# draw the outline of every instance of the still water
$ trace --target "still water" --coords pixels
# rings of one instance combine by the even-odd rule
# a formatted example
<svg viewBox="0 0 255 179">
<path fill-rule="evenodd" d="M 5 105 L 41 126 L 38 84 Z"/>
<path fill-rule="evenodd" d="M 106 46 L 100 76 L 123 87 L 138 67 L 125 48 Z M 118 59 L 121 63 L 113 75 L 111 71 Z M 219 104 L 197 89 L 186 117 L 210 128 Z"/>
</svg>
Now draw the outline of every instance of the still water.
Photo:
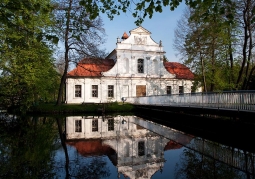
<svg viewBox="0 0 255 179">
<path fill-rule="evenodd" d="M 148 178 L 161 179 L 209 178 L 236 179 L 254 178 L 254 160 L 255 156 L 252 152 L 221 144 L 216 141 L 212 141 L 174 129 L 169 126 L 162 125 L 145 119 L 134 116 L 123 116 L 119 115 L 111 116 L 84 116 L 52 117 L 19 117 L 3 114 L 0 117 L 0 178 L 83 178 L 93 179 L 108 178 L 112 179 L 123 178 Z"/>
</svg>

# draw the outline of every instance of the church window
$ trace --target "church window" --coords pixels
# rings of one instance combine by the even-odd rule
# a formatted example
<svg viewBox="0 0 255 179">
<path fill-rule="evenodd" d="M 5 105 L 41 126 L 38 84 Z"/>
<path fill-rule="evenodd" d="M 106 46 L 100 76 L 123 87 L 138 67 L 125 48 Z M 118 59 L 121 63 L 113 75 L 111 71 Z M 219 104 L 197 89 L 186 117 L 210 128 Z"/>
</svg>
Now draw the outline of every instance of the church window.
<svg viewBox="0 0 255 179">
<path fill-rule="evenodd" d="M 98 120 L 97 119 L 93 119 L 92 122 L 92 132 L 97 132 L 98 130 Z"/>
<path fill-rule="evenodd" d="M 171 90 L 172 92 L 171 86 L 166 86 L 166 92 L 167 94 L 171 94 L 172 93 Z"/>
<path fill-rule="evenodd" d="M 137 63 L 138 61 L 137 66 L 138 64 L 137 68 L 138 66 L 138 73 L 144 73 L 144 60 L 142 59 L 138 59 Z"/>
<path fill-rule="evenodd" d="M 92 97 L 98 97 L 98 85 L 92 85 Z"/>
<path fill-rule="evenodd" d="M 114 97 L 114 86 L 112 85 L 108 85 L 108 97 Z"/>
<path fill-rule="evenodd" d="M 108 131 L 114 131 L 114 119 L 108 119 Z"/>
<path fill-rule="evenodd" d="M 139 143 L 138 141 L 138 156 L 144 156 L 145 154 L 145 145 L 144 141 L 140 141 Z"/>
<path fill-rule="evenodd" d="M 75 85 L 75 97 L 81 97 L 81 85 Z"/>
<path fill-rule="evenodd" d="M 80 120 L 75 120 L 75 132 L 82 132 L 82 121 Z"/>
<path fill-rule="evenodd" d="M 179 86 L 179 94 L 183 94 L 184 93 L 184 89 L 183 86 Z"/>
</svg>

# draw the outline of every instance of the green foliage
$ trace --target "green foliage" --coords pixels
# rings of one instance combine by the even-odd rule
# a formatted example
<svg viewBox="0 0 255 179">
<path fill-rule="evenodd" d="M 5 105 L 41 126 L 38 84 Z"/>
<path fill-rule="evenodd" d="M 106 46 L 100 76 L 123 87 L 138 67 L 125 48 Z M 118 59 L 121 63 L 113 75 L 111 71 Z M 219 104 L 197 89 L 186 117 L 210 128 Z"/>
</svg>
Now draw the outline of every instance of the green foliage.
<svg viewBox="0 0 255 179">
<path fill-rule="evenodd" d="M 248 76 L 250 76 L 251 70 L 255 65 L 251 63 L 252 59 L 254 45 L 252 45 L 252 35 L 255 29 L 252 20 L 255 16 L 252 12 L 254 8 L 254 1 L 248 0 L 247 2 L 237 1 L 210 2 L 204 3 L 200 3 L 190 9 L 191 11 L 187 21 L 187 29 L 184 33 L 186 37 L 183 44 L 184 48 L 180 48 L 177 44 L 178 50 L 182 50 L 182 55 L 189 58 L 184 58 L 186 63 L 196 69 L 196 72 L 203 84 L 205 90 L 213 91 L 218 90 L 247 89 Z M 178 37 L 180 37 L 179 32 Z"/>
<path fill-rule="evenodd" d="M 6 0 L 1 3 L 0 10 L 0 14 L 1 30 L 4 30 L 4 33 L 0 33 L 6 38 L 2 40 L 10 47 L 13 47 L 17 45 L 21 45 L 21 43 L 24 48 L 32 44 L 30 43 L 26 43 L 29 36 L 35 37 L 35 39 L 42 39 L 38 37 L 44 36 L 51 23 L 50 19 L 51 15 L 52 7 L 49 0 L 39 0 L 35 1 L 29 0 L 22 0 L 18 1 L 12 0 Z"/>
<path fill-rule="evenodd" d="M 186 11 L 181 22 L 179 22 L 178 27 L 175 33 L 175 49 L 178 50 L 182 57 L 183 62 L 192 69 L 196 77 L 196 84 L 200 83 L 204 87 L 204 91 L 230 90 L 235 89 L 237 76 L 240 65 L 238 59 L 233 57 L 237 49 L 235 45 L 238 41 L 237 34 L 239 33 L 237 23 L 222 13 L 222 8 L 226 8 L 231 14 L 235 14 L 233 2 L 226 2 L 223 4 L 209 4 L 209 6 L 202 3 L 196 5 L 196 9 L 191 8 Z"/>
<path fill-rule="evenodd" d="M 7 88 L 2 88 L 2 94 L 4 94 L 6 104 L 8 104 L 24 106 L 28 107 L 42 98 L 45 99 L 51 98 L 53 92 L 57 90 L 58 81 L 59 77 L 54 68 L 52 59 L 51 58 L 51 53 L 48 48 L 44 45 L 40 43 L 35 44 L 24 50 L 20 50 L 20 48 L 13 48 L 11 52 L 5 53 L 5 58 L 6 62 L 3 66 L 3 74 L 0 80 L 0 84 L 4 87 L 9 87 Z"/>
<path fill-rule="evenodd" d="M 0 178 L 35 178 L 54 178 L 55 175 L 53 171 L 54 163 L 53 157 L 53 152 L 55 148 L 55 142 L 58 135 L 56 127 L 54 125 L 55 120 L 48 119 L 44 118 L 28 117 L 17 117 L 11 119 L 5 120 L 1 119 L 0 132 Z M 10 120 L 12 122 L 5 122 Z"/>
<path fill-rule="evenodd" d="M 112 20 L 115 15 L 119 15 L 121 13 L 125 13 L 128 11 L 132 12 L 133 17 L 138 18 L 135 22 L 136 25 L 140 25 L 146 17 L 152 18 L 154 13 L 160 13 L 163 11 L 163 7 L 169 7 L 169 10 L 173 11 L 184 1 L 180 0 L 143 0 L 139 1 L 119 0 L 118 1 L 110 0 L 93 1 L 91 0 L 81 0 L 80 5 L 84 6 L 89 15 L 92 20 L 99 16 L 99 12 L 106 13 L 108 17 Z M 219 7 L 220 4 L 232 3 L 228 0 L 222 0 L 218 2 L 211 0 L 204 1 L 198 0 L 185 0 L 185 3 L 192 8 L 197 9 L 202 7 L 205 9 L 210 9 L 201 16 L 206 19 L 208 15 L 212 12 L 219 12 L 222 14 L 227 14 L 230 23 L 232 22 L 233 18 L 231 11 L 232 6 L 229 6 L 225 9 L 224 6 Z"/>
<path fill-rule="evenodd" d="M 11 0 L 6 0 L 0 5 L 0 10 L 2 18 L 0 21 L 2 22 L 0 30 L 0 70 L 1 102 L 8 106 L 13 105 L 13 106 L 17 105 L 22 108 L 20 110 L 26 109 L 41 98 L 48 98 L 54 92 L 57 83 L 58 75 L 55 71 L 53 63 L 52 54 L 49 45 L 48 36 L 45 34 L 50 27 L 51 23 L 50 17 L 51 8 L 50 1 L 40 0 L 36 1 L 28 0 L 15 1 Z"/>
</svg>

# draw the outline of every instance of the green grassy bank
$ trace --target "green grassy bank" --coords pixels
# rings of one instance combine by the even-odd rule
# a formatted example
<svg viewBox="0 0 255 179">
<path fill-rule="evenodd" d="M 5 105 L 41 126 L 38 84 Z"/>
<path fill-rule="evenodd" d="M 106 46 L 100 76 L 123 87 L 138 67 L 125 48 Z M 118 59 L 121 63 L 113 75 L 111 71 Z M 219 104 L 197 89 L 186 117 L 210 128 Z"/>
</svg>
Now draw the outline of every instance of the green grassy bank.
<svg viewBox="0 0 255 179">
<path fill-rule="evenodd" d="M 52 103 L 46 103 L 40 104 L 31 108 L 28 112 L 28 113 L 33 114 L 68 114 L 87 113 L 102 113 L 102 112 L 106 113 L 125 112 L 133 112 L 135 107 L 131 104 L 125 103 L 120 103 L 114 102 L 112 103 L 95 103 L 75 104 L 62 104 L 58 106 Z"/>
</svg>

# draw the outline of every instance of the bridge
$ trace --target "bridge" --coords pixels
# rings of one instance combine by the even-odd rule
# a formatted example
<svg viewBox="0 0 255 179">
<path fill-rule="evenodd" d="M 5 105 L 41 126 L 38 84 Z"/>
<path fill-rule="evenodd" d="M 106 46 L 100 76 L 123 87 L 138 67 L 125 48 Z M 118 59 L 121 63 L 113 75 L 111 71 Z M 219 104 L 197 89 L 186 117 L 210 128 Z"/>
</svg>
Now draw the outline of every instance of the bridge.
<svg viewBox="0 0 255 179">
<path fill-rule="evenodd" d="M 170 110 L 192 111 L 192 113 L 196 112 L 200 113 L 209 114 L 217 114 L 229 116 L 245 116 L 249 118 L 255 117 L 255 91 L 225 91 L 223 92 L 199 93 L 190 93 L 167 95 L 150 96 L 134 97 L 130 97 L 126 98 L 126 102 L 136 105 L 137 107 L 144 108 L 162 110 Z"/>
<path fill-rule="evenodd" d="M 255 111 L 255 91 L 229 91 L 225 92 L 221 92 L 203 93 L 186 93 L 182 94 L 164 95 L 150 96 L 134 97 L 130 97 L 125 101 L 133 104 L 154 105 L 166 106 L 191 107 L 212 108 L 223 109 L 227 109 L 251 111 Z"/>
</svg>

